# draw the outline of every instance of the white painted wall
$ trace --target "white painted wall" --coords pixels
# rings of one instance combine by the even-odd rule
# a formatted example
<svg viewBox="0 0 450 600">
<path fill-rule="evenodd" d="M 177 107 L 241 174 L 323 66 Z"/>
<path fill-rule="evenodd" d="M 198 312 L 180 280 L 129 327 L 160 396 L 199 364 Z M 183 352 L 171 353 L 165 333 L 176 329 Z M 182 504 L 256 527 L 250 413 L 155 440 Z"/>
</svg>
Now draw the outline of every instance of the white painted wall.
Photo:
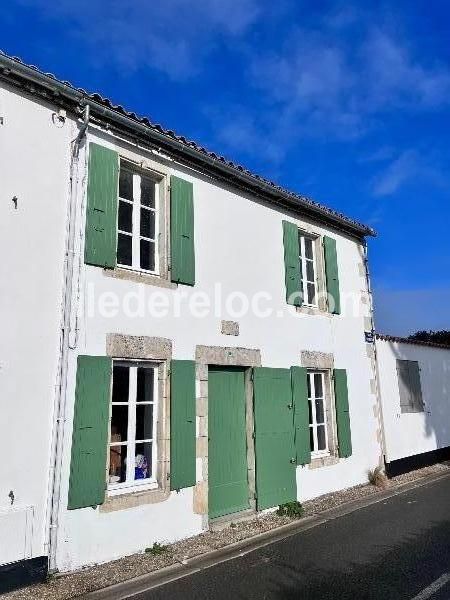
<svg viewBox="0 0 450 600">
<path fill-rule="evenodd" d="M 334 466 L 317 469 L 301 468 L 297 470 L 299 496 L 302 500 L 364 482 L 367 478 L 367 471 L 378 463 L 381 451 L 377 436 L 378 425 L 374 413 L 375 396 L 370 392 L 370 379 L 373 375 L 364 340 L 364 317 L 369 315 L 368 304 L 360 299 L 367 296 L 366 282 L 360 268 L 362 261 L 360 246 L 352 239 L 320 227 L 314 227 L 315 231 L 336 237 L 342 297 L 351 293 L 357 297 L 357 314 L 353 315 L 349 305 L 344 302 L 341 316 L 297 314 L 285 301 L 282 220 L 286 218 L 301 224 L 296 218 L 212 182 L 173 163 L 168 163 L 169 171 L 194 183 L 196 282 L 195 288 L 180 286 L 176 291 L 110 278 L 98 267 L 82 266 L 83 309 L 88 303 L 88 288 L 96 299 L 104 292 L 114 292 L 121 306 L 126 294 L 132 291 L 143 294 L 146 302 L 153 293 L 163 294 L 172 303 L 178 294 L 185 294 L 188 298 L 200 291 L 212 294 L 216 281 L 221 283 L 224 298 L 229 292 L 240 291 L 250 297 L 258 291 L 266 291 L 272 296 L 275 313 L 271 318 L 259 319 L 250 313 L 238 319 L 240 326 L 240 336 L 225 336 L 220 333 L 220 320 L 232 318 L 222 306 L 218 314 L 199 319 L 182 310 L 182 317 L 151 318 L 146 316 L 129 319 L 120 312 L 114 317 L 89 316 L 85 313 L 82 319 L 78 348 L 71 355 L 68 397 L 74 397 L 77 354 L 105 355 L 107 333 L 165 337 L 173 340 L 173 358 L 194 359 L 196 345 L 236 346 L 261 349 L 263 366 L 284 367 L 299 364 L 301 350 L 314 350 L 334 354 L 336 367 L 346 368 L 348 372 L 353 449 L 353 456 Z M 68 406 L 66 431 L 60 529 L 57 561 L 59 569 L 65 571 L 90 563 L 105 561 L 141 550 L 154 542 L 171 541 L 202 532 L 202 518 L 193 513 L 192 489 L 172 493 L 169 501 L 110 513 L 90 508 L 66 511 L 70 463 L 71 430 L 74 400 Z M 129 146 L 91 130 L 89 140 L 116 147 L 121 154 L 126 149 L 135 160 L 158 160 L 142 150 L 135 153 Z"/>
<path fill-rule="evenodd" d="M 0 511 L 2 516 L 0 520 L 0 556 L 8 561 L 46 555 L 46 512 L 48 497 L 50 452 L 59 345 L 62 281 L 69 166 L 69 146 L 73 125 L 68 121 L 59 129 L 52 122 L 53 109 L 13 92 L 2 85 L 0 89 L 0 114 L 4 121 L 0 128 L 0 256 L 0 388 L 2 432 L 0 436 Z M 11 200 L 15 195 L 18 199 L 17 210 Z M 10 552 L 10 548 L 27 548 L 23 551 Z M 10 490 L 14 495 L 13 506 L 9 496 Z"/>
<path fill-rule="evenodd" d="M 389 462 L 414 455 L 450 446 L 450 350 L 420 345 L 395 342 L 377 339 L 376 343 L 379 375 L 379 382 L 383 413 L 386 444 L 386 460 Z M 422 413 L 400 413 L 400 397 L 396 365 L 396 359 L 418 361 L 419 363 L 422 392 L 425 409 Z"/>
</svg>

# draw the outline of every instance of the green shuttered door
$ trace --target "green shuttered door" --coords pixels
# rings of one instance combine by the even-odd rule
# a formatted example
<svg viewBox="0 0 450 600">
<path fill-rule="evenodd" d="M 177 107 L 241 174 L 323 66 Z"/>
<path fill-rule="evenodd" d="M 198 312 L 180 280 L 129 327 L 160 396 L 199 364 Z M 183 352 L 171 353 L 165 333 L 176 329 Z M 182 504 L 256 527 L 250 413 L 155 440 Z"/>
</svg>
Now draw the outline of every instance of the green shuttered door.
<svg viewBox="0 0 450 600">
<path fill-rule="evenodd" d="M 291 374 L 289 369 L 276 369 L 259 367 L 254 369 L 254 405 L 257 505 L 259 510 L 296 500 L 295 454 L 292 398 L 291 387 Z"/>
<path fill-rule="evenodd" d="M 110 392 L 112 363 L 111 358 L 98 356 L 78 356 L 71 459 L 68 505 L 68 509 L 74 509 L 98 505 L 104 502 L 106 482 L 106 467 L 108 436 Z"/>
<path fill-rule="evenodd" d="M 302 306 L 302 300 L 300 290 L 300 269 L 299 248 L 298 229 L 296 225 L 287 221 L 283 221 L 283 237 L 284 251 L 285 273 L 285 277 L 286 297 L 287 303 L 298 306 Z"/>
<path fill-rule="evenodd" d="M 236 369 L 209 368 L 208 381 L 208 478 L 209 495 L 208 504 L 210 519 L 243 510 L 249 507 L 247 468 L 246 420 L 244 371 Z"/>
<path fill-rule="evenodd" d="M 296 459 L 297 465 L 309 464 L 311 460 L 309 416 L 308 394 L 307 387 L 307 369 L 304 367 L 299 367 L 293 366 L 291 370 L 292 391 L 295 411 L 294 419 L 295 429 L 295 439 Z"/>
<path fill-rule="evenodd" d="M 326 276 L 327 290 L 329 298 L 329 309 L 331 313 L 337 314 L 341 313 L 338 269 L 336 243 L 336 240 L 325 235 L 323 240 Z"/>
<path fill-rule="evenodd" d="M 195 262 L 194 239 L 194 218 L 193 195 L 193 184 L 177 177 L 171 176 L 171 183 L 171 281 L 194 286 L 195 282 Z"/>
<path fill-rule="evenodd" d="M 91 142 L 89 146 L 89 157 L 88 180 L 86 225 L 85 244 L 85 263 L 108 268 L 114 268 L 116 263 L 117 225 L 117 214 L 118 180 L 119 161 L 117 152 Z"/>
<path fill-rule="evenodd" d="M 340 457 L 345 458 L 351 456 L 352 452 L 351 432 L 350 421 L 348 398 L 347 373 L 345 369 L 334 369 L 334 376 L 335 398 L 338 438 L 339 454 Z"/>
<path fill-rule="evenodd" d="M 171 424 L 170 457 L 170 484 L 172 491 L 196 485 L 196 401 L 195 386 L 195 362 L 188 360 L 172 360 L 171 365 L 171 410 L 170 418 Z"/>
</svg>

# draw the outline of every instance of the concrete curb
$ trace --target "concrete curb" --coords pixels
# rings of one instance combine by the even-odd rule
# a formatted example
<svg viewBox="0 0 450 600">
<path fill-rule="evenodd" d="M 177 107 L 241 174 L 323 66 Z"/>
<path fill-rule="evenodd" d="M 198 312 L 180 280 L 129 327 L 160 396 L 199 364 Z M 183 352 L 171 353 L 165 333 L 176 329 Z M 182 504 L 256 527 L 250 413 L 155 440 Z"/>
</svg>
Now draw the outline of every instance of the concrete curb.
<svg viewBox="0 0 450 600">
<path fill-rule="evenodd" d="M 178 563 L 99 590 L 91 592 L 79 597 L 83 600 L 122 600 L 196 573 L 213 566 L 245 555 L 263 547 L 277 542 L 335 519 L 341 517 L 420 487 L 437 482 L 450 476 L 450 473 L 445 472 L 398 485 L 395 489 L 382 491 L 371 496 L 355 500 L 279 527 L 231 544 L 224 547 L 186 560 L 183 564 Z"/>
</svg>

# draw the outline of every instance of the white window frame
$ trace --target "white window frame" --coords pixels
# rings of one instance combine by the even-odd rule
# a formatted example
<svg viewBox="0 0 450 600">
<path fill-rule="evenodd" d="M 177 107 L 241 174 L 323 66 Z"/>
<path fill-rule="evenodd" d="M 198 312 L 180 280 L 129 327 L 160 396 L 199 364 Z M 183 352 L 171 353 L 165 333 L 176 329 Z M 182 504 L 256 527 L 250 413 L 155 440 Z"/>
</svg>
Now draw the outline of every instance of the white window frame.
<svg viewBox="0 0 450 600">
<path fill-rule="evenodd" d="M 302 304 L 305 306 L 318 308 L 318 294 L 317 267 L 316 246 L 317 238 L 311 235 L 309 235 L 300 230 L 298 231 L 300 250 L 300 255 L 299 255 L 301 279 L 302 290 Z M 305 245 L 305 239 L 312 241 L 312 259 L 306 258 Z M 314 284 L 314 302 L 308 302 L 308 284 Z M 307 264 L 308 262 L 312 263 L 313 269 L 313 281 L 307 280 Z"/>
<path fill-rule="evenodd" d="M 118 262 L 117 250 L 116 252 L 117 260 L 117 266 L 121 268 L 156 275 L 160 275 L 160 255 L 159 248 L 160 226 L 159 220 L 160 212 L 160 189 L 161 181 L 159 181 L 149 172 L 144 172 L 126 162 L 120 162 L 120 170 L 128 171 L 132 174 L 133 200 L 122 198 L 118 193 L 117 218 L 117 249 L 119 234 L 125 235 L 132 238 L 132 265 L 123 264 Z M 143 269 L 140 265 L 140 240 L 146 240 L 154 243 L 155 253 L 154 259 L 155 269 L 151 270 Z M 154 208 L 141 205 L 141 177 L 146 177 L 152 181 L 155 187 L 155 191 L 154 196 L 155 204 Z M 140 235 L 141 208 L 154 213 L 155 230 L 154 239 Z M 120 202 L 124 202 L 132 205 L 132 232 L 127 232 L 119 229 L 118 219 Z"/>
<path fill-rule="evenodd" d="M 113 376 L 111 387 L 110 414 L 110 420 L 108 440 L 108 460 L 107 487 L 109 496 L 136 490 L 149 489 L 154 489 L 158 487 L 157 474 L 157 457 L 158 453 L 157 434 L 157 427 L 159 407 L 159 369 L 160 363 L 152 361 L 113 360 L 113 366 L 127 367 L 129 371 L 128 402 L 112 402 L 112 396 Z M 136 456 L 136 443 L 152 442 L 152 451 L 151 478 L 134 480 L 135 472 L 135 461 L 127 458 Z M 126 448 L 127 455 L 126 478 L 124 482 L 110 484 L 109 479 L 109 464 L 110 448 L 119 446 Z M 128 405 L 128 416 L 127 441 L 121 442 L 111 442 L 111 429 L 112 405 Z M 154 375 L 153 402 L 136 402 L 137 386 L 137 367 L 153 368 Z M 137 441 L 135 437 L 136 429 L 136 406 L 152 404 L 153 408 L 152 438 Z"/>
<path fill-rule="evenodd" d="M 311 406 L 311 410 L 310 412 L 312 420 L 309 424 L 310 431 L 312 429 L 313 440 L 314 448 L 311 448 L 311 455 L 313 459 L 330 455 L 330 450 L 328 432 L 328 419 L 326 395 L 326 372 L 317 370 L 308 370 L 307 372 L 310 394 L 308 397 L 308 402 Z M 318 445 L 317 430 L 318 425 L 323 425 L 325 434 L 325 448 L 321 450 L 317 450 Z M 324 422 L 317 423 L 316 407 L 316 400 L 321 400 L 323 405 Z M 320 375 L 322 380 L 322 396 L 316 397 L 315 383 L 314 379 L 316 375 Z"/>
</svg>

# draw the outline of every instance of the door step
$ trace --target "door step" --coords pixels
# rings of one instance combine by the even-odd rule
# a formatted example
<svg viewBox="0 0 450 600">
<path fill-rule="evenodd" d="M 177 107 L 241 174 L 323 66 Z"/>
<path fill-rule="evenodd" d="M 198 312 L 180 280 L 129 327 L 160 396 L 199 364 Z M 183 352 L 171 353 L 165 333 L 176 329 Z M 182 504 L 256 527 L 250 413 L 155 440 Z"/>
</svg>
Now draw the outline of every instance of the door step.
<svg viewBox="0 0 450 600">
<path fill-rule="evenodd" d="M 250 508 L 246 510 L 241 511 L 214 518 L 209 520 L 209 529 L 213 531 L 218 531 L 230 527 L 232 523 L 247 521 L 253 519 L 258 514 L 255 510 Z"/>
</svg>

